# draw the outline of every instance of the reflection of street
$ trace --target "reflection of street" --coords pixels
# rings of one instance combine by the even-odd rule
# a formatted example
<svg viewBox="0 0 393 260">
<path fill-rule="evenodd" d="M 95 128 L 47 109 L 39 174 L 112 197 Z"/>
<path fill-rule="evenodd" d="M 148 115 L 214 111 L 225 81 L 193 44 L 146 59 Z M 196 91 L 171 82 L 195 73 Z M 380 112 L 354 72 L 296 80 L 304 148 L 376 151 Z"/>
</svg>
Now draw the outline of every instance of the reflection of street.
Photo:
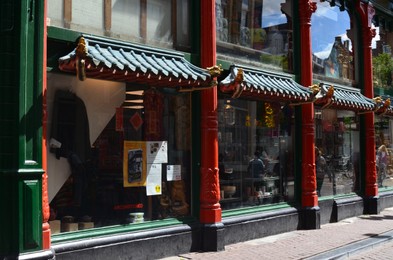
<svg viewBox="0 0 393 260">
<path fill-rule="evenodd" d="M 344 157 L 332 159 L 327 156 L 326 160 L 327 162 L 327 173 L 324 180 L 321 191 L 321 196 L 326 196 L 330 195 L 343 194 L 351 193 L 353 191 L 354 179 L 353 168 L 349 157 Z"/>
</svg>

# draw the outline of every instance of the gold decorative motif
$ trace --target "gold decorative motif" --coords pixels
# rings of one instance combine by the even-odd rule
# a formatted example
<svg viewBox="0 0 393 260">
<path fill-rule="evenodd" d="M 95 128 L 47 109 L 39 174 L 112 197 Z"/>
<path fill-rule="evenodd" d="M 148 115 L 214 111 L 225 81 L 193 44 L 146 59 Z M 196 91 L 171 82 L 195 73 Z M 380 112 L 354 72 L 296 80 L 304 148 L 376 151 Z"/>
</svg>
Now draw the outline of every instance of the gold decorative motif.
<svg viewBox="0 0 393 260">
<path fill-rule="evenodd" d="M 314 84 L 308 88 L 312 89 L 311 90 L 313 94 L 314 97 L 320 90 L 321 89 L 318 84 Z"/>
<path fill-rule="evenodd" d="M 86 40 L 85 41 L 84 37 L 80 37 L 78 44 L 76 48 L 76 55 L 81 58 L 86 58 L 88 52 Z"/>
<path fill-rule="evenodd" d="M 380 105 L 383 101 L 383 99 L 379 96 L 374 98 L 373 97 L 373 101 L 378 105 Z"/>
<path fill-rule="evenodd" d="M 221 74 L 223 70 L 221 64 L 219 65 L 215 65 L 211 67 L 208 67 L 207 70 L 208 70 L 210 75 L 212 76 L 210 77 L 217 77 Z"/>
<path fill-rule="evenodd" d="M 373 98 L 373 100 L 376 104 L 376 109 L 374 111 L 381 115 L 385 114 L 390 106 L 391 102 L 390 98 L 386 99 L 385 101 L 380 97 L 377 97 Z"/>
<path fill-rule="evenodd" d="M 79 80 L 83 81 L 86 79 L 85 64 L 85 57 L 86 59 L 88 53 L 86 39 L 85 41 L 84 37 L 80 37 L 78 44 L 75 51 L 76 55 L 76 70 L 77 76 Z"/>
</svg>

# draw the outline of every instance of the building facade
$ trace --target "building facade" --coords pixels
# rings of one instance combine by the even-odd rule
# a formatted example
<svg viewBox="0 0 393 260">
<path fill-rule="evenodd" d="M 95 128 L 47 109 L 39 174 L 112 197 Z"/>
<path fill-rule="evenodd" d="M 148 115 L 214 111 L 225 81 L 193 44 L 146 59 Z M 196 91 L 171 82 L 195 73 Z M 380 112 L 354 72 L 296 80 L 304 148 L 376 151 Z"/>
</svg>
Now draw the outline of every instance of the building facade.
<svg viewBox="0 0 393 260">
<path fill-rule="evenodd" d="M 190 251 L 225 251 L 225 245 L 299 229 L 319 229 L 320 225 L 363 214 L 374 214 L 393 204 L 392 122 L 393 108 L 390 104 L 393 64 L 391 54 L 393 43 L 391 23 L 393 12 L 390 1 L 228 0 L 142 0 L 138 1 L 110 0 L 82 1 L 78 0 L 18 1 L 2 2 L 0 54 L 2 58 L 0 84 L 2 92 L 1 104 L 1 206 L 8 211 L 1 216 L 0 254 L 3 258 L 54 259 L 160 258 Z"/>
</svg>

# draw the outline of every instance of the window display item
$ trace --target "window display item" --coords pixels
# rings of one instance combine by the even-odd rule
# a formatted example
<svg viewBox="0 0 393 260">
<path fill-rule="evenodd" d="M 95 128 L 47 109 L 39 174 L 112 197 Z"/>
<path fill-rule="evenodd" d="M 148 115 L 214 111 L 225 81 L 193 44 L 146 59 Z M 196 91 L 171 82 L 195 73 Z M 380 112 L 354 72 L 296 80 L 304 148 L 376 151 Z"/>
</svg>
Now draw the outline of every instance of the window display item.
<svg viewBox="0 0 393 260">
<path fill-rule="evenodd" d="M 132 212 L 134 213 L 129 213 L 129 218 L 127 219 L 129 223 L 140 223 L 144 222 L 144 213 L 142 212 Z"/>
<path fill-rule="evenodd" d="M 186 203 L 185 185 L 184 181 L 180 180 L 182 181 L 175 181 L 172 183 L 171 192 L 172 209 L 175 215 L 184 215 L 188 214 L 189 208 L 189 206 L 187 202 Z"/>
<path fill-rule="evenodd" d="M 232 197 L 236 192 L 236 186 L 222 186 L 223 192 L 224 192 L 224 196 L 227 198 L 232 198 Z"/>
<path fill-rule="evenodd" d="M 134 150 L 129 150 L 128 153 L 128 182 L 130 183 L 137 182 L 141 181 L 142 177 L 142 167 L 143 163 L 142 154 L 143 151 L 140 149 L 136 149 Z"/>
</svg>

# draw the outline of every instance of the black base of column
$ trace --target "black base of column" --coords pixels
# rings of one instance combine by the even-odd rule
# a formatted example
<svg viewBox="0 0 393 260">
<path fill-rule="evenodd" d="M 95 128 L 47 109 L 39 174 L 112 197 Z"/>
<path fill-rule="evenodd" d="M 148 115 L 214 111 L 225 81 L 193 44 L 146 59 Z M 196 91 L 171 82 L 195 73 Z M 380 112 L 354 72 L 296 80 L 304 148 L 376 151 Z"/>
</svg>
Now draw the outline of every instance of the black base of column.
<svg viewBox="0 0 393 260">
<path fill-rule="evenodd" d="M 379 196 L 376 196 L 372 197 L 367 197 L 363 198 L 364 206 L 364 214 L 379 214 L 381 209 L 380 210 L 379 200 Z"/>
<path fill-rule="evenodd" d="M 224 225 L 221 223 L 216 223 L 214 224 L 206 224 L 202 225 L 202 251 L 206 252 L 209 251 L 218 252 L 216 251 L 221 251 L 225 250 L 224 231 Z"/>
<path fill-rule="evenodd" d="M 318 207 L 308 207 L 300 210 L 300 229 L 308 230 L 315 229 L 319 229 L 320 227 L 320 208 Z"/>
</svg>

